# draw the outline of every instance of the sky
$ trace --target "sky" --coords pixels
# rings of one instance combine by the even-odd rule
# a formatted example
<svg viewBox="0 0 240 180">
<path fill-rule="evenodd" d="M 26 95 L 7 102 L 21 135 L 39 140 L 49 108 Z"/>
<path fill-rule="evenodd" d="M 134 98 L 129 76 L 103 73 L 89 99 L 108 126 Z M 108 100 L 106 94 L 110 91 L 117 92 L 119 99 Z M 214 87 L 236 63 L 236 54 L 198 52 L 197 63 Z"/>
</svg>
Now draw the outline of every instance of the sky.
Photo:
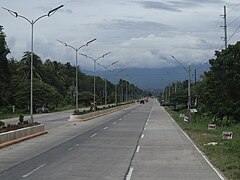
<svg viewBox="0 0 240 180">
<path fill-rule="evenodd" d="M 75 53 L 70 47 L 65 47 L 56 40 L 60 40 L 74 47 L 79 47 L 92 39 L 98 39 L 86 47 L 81 48 L 79 52 L 86 54 L 93 58 L 97 58 L 110 51 L 111 53 L 98 61 L 102 65 L 108 65 L 115 61 L 120 61 L 111 68 L 126 68 L 166 68 L 180 66 L 172 59 L 171 54 L 181 63 L 185 66 L 189 64 L 193 65 L 206 63 L 210 59 L 214 57 L 215 50 L 219 50 L 225 47 L 222 37 L 224 36 L 223 23 L 223 6 L 227 5 L 227 18 L 228 26 L 229 44 L 235 44 L 240 37 L 240 31 L 231 36 L 240 24 L 240 1 L 234 0 L 160 0 L 157 1 L 139 0 L 42 0 L 0 0 L 0 6 L 15 11 L 33 21 L 40 16 L 48 13 L 48 11 L 60 5 L 64 5 L 64 7 L 58 10 L 55 14 L 50 17 L 46 17 L 41 19 L 34 24 L 34 52 L 40 56 L 43 61 L 47 59 L 59 61 L 63 63 L 70 62 L 75 66 Z M 30 23 L 21 18 L 15 18 L 4 9 L 0 9 L 0 25 L 3 26 L 6 37 L 7 44 L 11 52 L 8 57 L 13 57 L 19 60 L 23 56 L 23 52 L 30 51 L 31 37 L 31 28 Z M 81 69 L 92 70 L 93 64 L 91 60 L 79 55 L 78 58 Z"/>
</svg>

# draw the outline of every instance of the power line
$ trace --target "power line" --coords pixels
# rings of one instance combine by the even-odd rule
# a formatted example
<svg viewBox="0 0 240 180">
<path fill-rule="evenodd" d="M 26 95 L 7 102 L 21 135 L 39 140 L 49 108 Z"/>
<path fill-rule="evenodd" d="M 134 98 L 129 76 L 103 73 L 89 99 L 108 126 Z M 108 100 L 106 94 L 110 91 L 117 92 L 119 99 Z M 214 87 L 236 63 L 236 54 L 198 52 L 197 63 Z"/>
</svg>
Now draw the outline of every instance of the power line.
<svg viewBox="0 0 240 180">
<path fill-rule="evenodd" d="M 240 25 L 239 25 L 232 35 L 228 38 L 228 41 L 234 36 L 240 27 Z"/>
<path fill-rule="evenodd" d="M 240 5 L 240 2 L 234 6 L 227 14 L 230 14 L 234 9 Z"/>
<path fill-rule="evenodd" d="M 209 47 L 207 52 L 204 58 L 205 59 L 207 59 L 207 57 L 210 51 L 213 47 L 214 41 L 219 33 L 222 25 L 222 21 L 220 21 L 221 17 L 220 16 L 216 24 L 214 32 L 215 31 L 216 31 L 215 36 L 214 35 L 211 41 L 210 46 L 211 47 Z M 197 70 L 202 69 L 206 64 L 206 62 L 205 62 L 201 64 L 195 69 Z M 217 28 L 217 32 L 216 30 Z"/>
<path fill-rule="evenodd" d="M 236 18 L 227 25 L 229 26 L 235 22 L 240 18 L 240 16 L 239 16 Z"/>
</svg>

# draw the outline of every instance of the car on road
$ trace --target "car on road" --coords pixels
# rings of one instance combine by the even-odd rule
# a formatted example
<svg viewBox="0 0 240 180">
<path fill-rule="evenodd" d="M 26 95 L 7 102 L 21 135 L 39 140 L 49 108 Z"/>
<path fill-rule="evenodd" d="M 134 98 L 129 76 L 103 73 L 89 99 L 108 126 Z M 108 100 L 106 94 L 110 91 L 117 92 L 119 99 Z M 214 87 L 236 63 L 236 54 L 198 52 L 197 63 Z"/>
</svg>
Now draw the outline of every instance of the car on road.
<svg viewBox="0 0 240 180">
<path fill-rule="evenodd" d="M 144 104 L 145 103 L 144 100 L 140 100 L 140 104 Z"/>
<path fill-rule="evenodd" d="M 48 113 L 49 111 L 49 109 L 45 107 L 41 107 L 36 109 L 36 113 L 39 113 L 37 114 L 42 113 Z"/>
</svg>

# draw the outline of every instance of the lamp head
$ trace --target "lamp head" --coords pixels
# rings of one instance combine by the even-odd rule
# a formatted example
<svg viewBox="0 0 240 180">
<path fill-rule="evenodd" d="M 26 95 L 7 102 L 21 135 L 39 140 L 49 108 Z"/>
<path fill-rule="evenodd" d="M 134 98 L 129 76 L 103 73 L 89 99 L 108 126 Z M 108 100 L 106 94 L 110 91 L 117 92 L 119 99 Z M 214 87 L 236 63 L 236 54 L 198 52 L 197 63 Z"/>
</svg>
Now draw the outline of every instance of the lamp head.
<svg viewBox="0 0 240 180">
<path fill-rule="evenodd" d="M 54 8 L 54 9 L 49 11 L 47 15 L 49 17 L 54 14 L 57 10 L 63 7 L 65 5 L 61 5 L 56 8 Z"/>
<path fill-rule="evenodd" d="M 18 17 L 18 13 L 9 9 L 8 9 L 4 7 L 2 7 L 3 9 L 8 11 L 9 13 L 15 17 Z"/>
</svg>

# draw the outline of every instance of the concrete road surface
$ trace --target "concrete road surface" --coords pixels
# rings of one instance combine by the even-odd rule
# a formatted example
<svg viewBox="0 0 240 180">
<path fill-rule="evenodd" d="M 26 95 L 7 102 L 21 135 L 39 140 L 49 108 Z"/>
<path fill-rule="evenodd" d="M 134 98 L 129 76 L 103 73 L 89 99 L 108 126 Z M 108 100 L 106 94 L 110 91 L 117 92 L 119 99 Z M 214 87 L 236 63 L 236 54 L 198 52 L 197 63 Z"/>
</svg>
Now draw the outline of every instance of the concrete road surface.
<svg viewBox="0 0 240 180">
<path fill-rule="evenodd" d="M 16 180 L 20 179 L 33 180 L 115 180 L 132 179 L 136 180 L 181 179 L 220 179 L 216 172 L 209 166 L 193 145 L 170 118 L 165 111 L 161 108 L 156 100 L 153 100 L 148 103 L 143 105 L 135 105 L 129 108 L 98 118 L 85 122 L 69 122 L 64 118 L 52 121 L 51 126 L 48 130 L 49 134 L 0 149 L 0 180 Z M 57 125 L 53 126 L 56 121 Z"/>
<path fill-rule="evenodd" d="M 189 138 L 183 132 L 179 127 L 170 117 L 166 111 L 155 101 L 152 109 L 145 126 L 144 131 L 139 142 L 138 147 L 133 160 L 130 168 L 129 179 L 134 180 L 202 180 L 214 180 L 225 179 L 217 170 L 208 163 L 195 147 Z"/>
</svg>

